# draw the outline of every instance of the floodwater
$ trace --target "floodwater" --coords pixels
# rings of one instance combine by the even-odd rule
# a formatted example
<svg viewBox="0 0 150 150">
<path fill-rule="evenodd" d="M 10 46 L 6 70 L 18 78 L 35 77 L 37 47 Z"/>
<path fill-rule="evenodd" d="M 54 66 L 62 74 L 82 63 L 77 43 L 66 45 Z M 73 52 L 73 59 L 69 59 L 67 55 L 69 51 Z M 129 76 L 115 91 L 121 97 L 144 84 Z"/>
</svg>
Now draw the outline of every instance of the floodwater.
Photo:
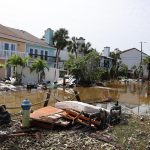
<svg viewBox="0 0 150 150">
<path fill-rule="evenodd" d="M 108 98 L 108 97 L 119 101 L 120 104 L 125 108 L 130 110 L 134 113 L 143 114 L 150 114 L 150 84 L 148 83 L 127 82 L 129 83 L 107 83 L 106 86 L 108 87 L 91 87 L 87 88 L 79 87 L 76 88 L 79 92 L 80 97 L 83 102 L 91 103 L 99 105 L 102 107 L 110 109 L 109 108 L 115 103 L 105 103 L 101 104 L 101 101 Z M 8 92 L 1 91 L 0 94 L 0 105 L 4 104 L 7 108 L 10 113 L 18 113 L 21 109 L 21 105 L 22 101 L 26 98 L 30 100 L 32 104 L 32 108 L 30 108 L 34 110 L 43 107 L 44 102 L 42 101 L 46 99 L 47 92 L 49 91 L 34 89 L 30 91 L 23 90 L 15 92 L 7 91 Z M 57 100 L 63 101 L 61 100 L 75 100 L 75 96 L 74 95 L 73 90 L 69 89 L 64 90 L 61 88 L 57 88 L 59 89 L 53 89 L 51 95 L 50 102 L 49 100 L 49 105 L 55 106 L 54 105 Z"/>
</svg>

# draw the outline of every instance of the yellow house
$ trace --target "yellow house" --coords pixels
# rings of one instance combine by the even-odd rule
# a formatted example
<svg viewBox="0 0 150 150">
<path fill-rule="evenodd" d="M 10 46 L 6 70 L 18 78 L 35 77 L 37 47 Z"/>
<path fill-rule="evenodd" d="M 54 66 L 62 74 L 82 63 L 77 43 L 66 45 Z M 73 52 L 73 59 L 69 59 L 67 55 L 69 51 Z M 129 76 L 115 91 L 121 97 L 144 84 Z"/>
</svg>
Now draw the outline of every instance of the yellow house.
<svg viewBox="0 0 150 150">
<path fill-rule="evenodd" d="M 29 56 L 31 57 L 30 62 L 31 63 L 32 63 L 34 59 L 39 58 L 43 60 L 44 61 L 46 61 L 49 67 L 54 73 L 55 61 L 56 57 L 55 56 L 56 49 L 53 45 L 53 30 L 52 30 L 49 28 L 46 30 L 44 36 L 45 38 L 42 40 L 31 34 L 26 31 L 18 29 L 7 27 L 0 24 L 0 64 L 6 64 L 7 60 L 14 54 L 19 55 L 24 58 L 24 57 Z M 38 76 L 36 73 L 32 73 L 31 75 L 29 68 L 24 68 L 23 72 L 22 72 L 24 76 L 22 76 L 22 83 L 27 83 L 32 82 L 37 83 L 38 81 Z M 14 72 L 16 72 L 16 68 L 14 67 L 7 67 L 3 68 L 0 68 L 0 79 L 4 78 L 8 78 L 13 76 Z M 48 80 L 51 76 L 51 79 L 55 78 L 51 74 L 53 73 L 49 73 L 47 76 Z M 20 70 L 19 66 L 17 71 L 19 72 Z"/>
<path fill-rule="evenodd" d="M 14 54 L 21 55 L 19 56 L 25 57 L 26 55 L 26 44 L 24 39 L 19 38 L 19 36 L 15 33 L 11 31 L 11 29 L 0 24 L 0 64 L 4 64 L 5 65 L 9 57 Z M 13 68 L 0 68 L 0 79 L 5 78 L 6 76 L 6 78 L 11 76 L 13 71 Z"/>
</svg>

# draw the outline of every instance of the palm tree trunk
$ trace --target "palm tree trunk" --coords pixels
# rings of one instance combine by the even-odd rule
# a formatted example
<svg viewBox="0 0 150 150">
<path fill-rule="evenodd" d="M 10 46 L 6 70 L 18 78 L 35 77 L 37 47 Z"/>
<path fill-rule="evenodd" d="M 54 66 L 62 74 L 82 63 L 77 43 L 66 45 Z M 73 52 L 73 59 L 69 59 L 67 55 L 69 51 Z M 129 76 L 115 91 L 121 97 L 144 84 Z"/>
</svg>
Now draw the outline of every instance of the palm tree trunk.
<svg viewBox="0 0 150 150">
<path fill-rule="evenodd" d="M 60 50 L 58 49 L 57 48 L 56 55 L 56 64 L 54 76 L 54 81 L 56 78 L 56 71 L 58 68 L 58 63 Z"/>
<path fill-rule="evenodd" d="M 21 68 L 21 72 L 20 76 L 21 78 L 19 82 L 21 83 L 22 82 L 23 74 L 23 67 Z"/>
<path fill-rule="evenodd" d="M 59 65 L 59 60 L 60 50 L 58 50 L 58 54 L 57 58 L 58 56 L 57 61 L 57 66 L 58 64 L 57 69 Z"/>
<path fill-rule="evenodd" d="M 60 50 L 58 49 L 57 48 L 56 55 L 56 67 L 58 70 L 58 66 L 59 58 Z"/>
<path fill-rule="evenodd" d="M 56 62 L 56 67 L 54 68 L 58 68 L 58 48 L 56 51 L 56 61 L 55 64 Z"/>
<path fill-rule="evenodd" d="M 40 76 L 38 72 L 38 84 L 40 80 L 39 81 L 39 76 Z"/>
<path fill-rule="evenodd" d="M 15 65 L 15 73 L 16 81 L 18 84 L 18 80 L 17 69 L 17 65 Z"/>
<path fill-rule="evenodd" d="M 77 60 L 77 51 L 75 51 L 75 54 Z"/>
</svg>

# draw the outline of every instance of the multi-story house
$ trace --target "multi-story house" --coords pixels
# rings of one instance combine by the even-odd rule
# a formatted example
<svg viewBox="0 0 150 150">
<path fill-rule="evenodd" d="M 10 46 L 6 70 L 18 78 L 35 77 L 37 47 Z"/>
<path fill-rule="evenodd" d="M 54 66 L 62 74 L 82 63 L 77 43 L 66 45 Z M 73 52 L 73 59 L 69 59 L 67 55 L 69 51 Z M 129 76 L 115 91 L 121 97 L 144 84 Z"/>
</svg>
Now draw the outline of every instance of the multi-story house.
<svg viewBox="0 0 150 150">
<path fill-rule="evenodd" d="M 100 67 L 102 67 L 104 69 L 110 69 L 111 68 L 113 59 L 110 57 L 110 47 L 104 47 L 104 49 L 101 54 L 100 59 Z"/>
<path fill-rule="evenodd" d="M 0 25 L 0 63 L 5 65 L 7 60 L 11 55 L 16 54 L 21 56 L 24 57 L 26 56 L 26 44 L 24 39 L 22 39 L 15 34 L 8 28 L 2 25 Z M 0 78 L 10 77 L 14 71 L 15 68 L 6 68 L 8 69 L 1 68 L 0 71 Z"/>
<path fill-rule="evenodd" d="M 141 64 L 143 59 L 148 56 L 150 56 L 143 52 L 142 52 L 139 50 L 135 48 L 130 48 L 132 49 L 125 50 L 121 52 L 121 51 L 119 52 L 122 63 L 126 64 L 128 67 L 128 71 L 130 76 L 132 76 L 133 72 L 133 69 L 132 69 L 135 65 L 137 68 L 141 65 L 142 65 L 143 71 L 143 77 L 146 78 L 147 78 L 148 73 L 147 66 L 146 66 L 142 64 Z M 139 76 L 140 78 L 140 75 Z"/>
<path fill-rule="evenodd" d="M 50 68 L 54 68 L 55 60 L 55 56 L 54 51 L 55 53 L 55 49 L 52 45 L 52 40 L 53 32 L 51 29 L 47 29 L 45 32 L 44 39 L 42 40 L 25 31 L 17 29 L 6 27 L 2 25 L 0 25 L 0 63 L 1 63 L 5 64 L 7 60 L 11 55 L 15 54 L 25 57 L 29 55 L 31 57 L 30 64 L 35 58 L 39 58 L 38 57 L 46 61 L 47 61 L 48 64 Z M 37 79 L 36 74 L 32 75 L 31 76 L 30 72 L 28 68 L 26 71 L 25 69 L 25 77 L 23 80 L 23 82 L 27 83 L 28 82 L 36 82 Z M 13 67 L 8 70 L 9 69 L 1 69 L 0 76 L 0 78 L 8 77 L 12 76 L 13 72 Z"/>
</svg>

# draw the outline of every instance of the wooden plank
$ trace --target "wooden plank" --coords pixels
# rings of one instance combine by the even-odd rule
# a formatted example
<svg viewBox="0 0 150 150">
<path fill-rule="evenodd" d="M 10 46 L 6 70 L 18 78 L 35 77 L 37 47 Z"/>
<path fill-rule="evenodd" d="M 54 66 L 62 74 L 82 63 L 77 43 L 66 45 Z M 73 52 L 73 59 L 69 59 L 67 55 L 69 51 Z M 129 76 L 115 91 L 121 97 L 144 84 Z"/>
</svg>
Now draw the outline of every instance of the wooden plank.
<svg viewBox="0 0 150 150">
<path fill-rule="evenodd" d="M 51 106 L 46 106 L 48 107 L 44 107 L 34 111 L 34 112 L 30 114 L 30 117 L 32 124 L 37 125 L 33 123 L 35 122 L 33 121 L 36 121 L 36 123 L 40 123 L 40 125 L 43 123 L 48 123 L 50 126 L 50 124 L 54 124 L 62 126 L 67 126 L 71 123 L 66 121 L 68 120 L 63 120 L 63 116 L 61 115 L 66 115 L 66 112 L 65 111 Z"/>
<path fill-rule="evenodd" d="M 83 115 L 79 113 L 72 110 L 65 110 L 67 114 L 63 115 L 62 113 L 62 116 L 73 121 L 74 124 L 74 120 L 84 125 L 89 126 L 96 128 L 96 126 L 99 126 L 101 122 L 102 121 L 96 121 L 87 117 L 86 117 Z"/>
<path fill-rule="evenodd" d="M 34 111 L 34 112 L 30 114 L 30 118 L 35 119 L 39 119 L 44 116 L 47 116 L 60 113 L 61 113 L 65 112 L 61 109 L 56 108 L 51 106 L 46 106 L 48 107 L 44 107 Z"/>
</svg>

